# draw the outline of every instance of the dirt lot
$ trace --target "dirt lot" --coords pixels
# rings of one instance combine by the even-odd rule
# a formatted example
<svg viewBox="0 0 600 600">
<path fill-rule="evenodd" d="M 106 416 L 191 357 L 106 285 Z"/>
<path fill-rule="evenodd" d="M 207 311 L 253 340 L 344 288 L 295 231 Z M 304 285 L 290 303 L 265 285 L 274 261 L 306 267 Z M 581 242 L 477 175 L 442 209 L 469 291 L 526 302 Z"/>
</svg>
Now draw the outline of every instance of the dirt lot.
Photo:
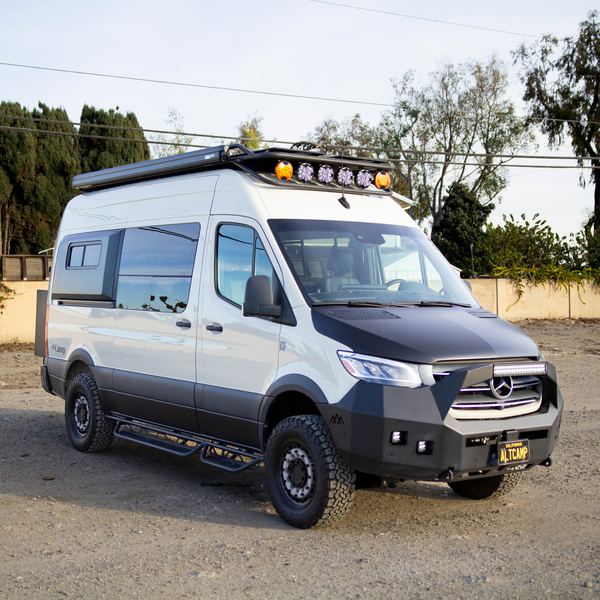
<svg viewBox="0 0 600 600">
<path fill-rule="evenodd" d="M 181 459 L 122 441 L 100 454 L 82 454 L 73 449 L 66 436 L 61 399 L 47 395 L 38 384 L 39 361 L 27 347 L 0 353 L 0 599 L 151 598 L 401 598 L 600 598 L 600 405 L 600 322 L 529 321 L 518 324 L 538 342 L 548 360 L 556 364 L 566 405 L 561 436 L 551 469 L 540 467 L 528 472 L 513 493 L 496 502 L 474 502 L 455 495 L 445 484 L 406 483 L 392 489 L 358 490 L 354 507 L 345 520 L 330 529 L 299 531 L 285 525 L 273 511 L 265 490 L 262 471 L 229 475 L 202 464 L 197 458 Z"/>
</svg>

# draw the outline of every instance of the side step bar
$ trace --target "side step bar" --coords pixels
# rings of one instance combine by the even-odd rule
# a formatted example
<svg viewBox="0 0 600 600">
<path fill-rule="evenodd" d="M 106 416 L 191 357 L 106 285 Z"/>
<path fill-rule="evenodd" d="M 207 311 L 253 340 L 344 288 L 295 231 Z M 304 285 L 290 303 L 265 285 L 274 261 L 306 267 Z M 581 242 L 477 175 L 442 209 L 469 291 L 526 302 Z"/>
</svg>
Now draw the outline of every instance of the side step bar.
<svg viewBox="0 0 600 600">
<path fill-rule="evenodd" d="M 106 416 L 116 421 L 114 436 L 153 448 L 165 451 L 180 457 L 187 457 L 200 452 L 200 458 L 203 463 L 231 472 L 237 472 L 247 469 L 258 469 L 259 464 L 263 461 L 263 455 L 231 446 L 225 443 L 212 441 L 193 435 L 120 416 Z"/>
</svg>

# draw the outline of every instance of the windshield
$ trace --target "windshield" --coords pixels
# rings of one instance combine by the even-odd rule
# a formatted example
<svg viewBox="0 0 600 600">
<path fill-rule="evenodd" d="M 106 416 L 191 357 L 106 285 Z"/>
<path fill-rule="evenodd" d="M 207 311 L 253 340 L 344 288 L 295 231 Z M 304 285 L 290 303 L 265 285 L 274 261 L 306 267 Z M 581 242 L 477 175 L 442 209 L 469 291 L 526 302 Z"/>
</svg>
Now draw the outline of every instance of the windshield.
<svg viewBox="0 0 600 600">
<path fill-rule="evenodd" d="M 312 220 L 269 220 L 269 224 L 305 296 L 313 304 L 433 305 L 450 305 L 479 306 L 455 271 L 423 232 L 417 228 L 383 224 Z"/>
</svg>

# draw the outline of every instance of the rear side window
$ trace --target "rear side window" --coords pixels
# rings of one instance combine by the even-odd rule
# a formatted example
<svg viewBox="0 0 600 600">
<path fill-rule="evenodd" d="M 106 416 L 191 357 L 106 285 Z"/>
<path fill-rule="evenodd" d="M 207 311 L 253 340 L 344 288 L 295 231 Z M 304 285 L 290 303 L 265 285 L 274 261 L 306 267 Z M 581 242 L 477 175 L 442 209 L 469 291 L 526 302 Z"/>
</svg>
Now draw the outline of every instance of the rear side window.
<svg viewBox="0 0 600 600">
<path fill-rule="evenodd" d="M 71 245 L 68 252 L 67 268 L 95 268 L 99 266 L 102 247 L 100 243 L 91 243 L 93 244 Z"/>
<path fill-rule="evenodd" d="M 188 302 L 191 279 L 200 230 L 199 223 L 146 227 L 125 230 L 118 278 L 117 307 L 124 309 L 179 313 L 184 311 Z"/>
</svg>

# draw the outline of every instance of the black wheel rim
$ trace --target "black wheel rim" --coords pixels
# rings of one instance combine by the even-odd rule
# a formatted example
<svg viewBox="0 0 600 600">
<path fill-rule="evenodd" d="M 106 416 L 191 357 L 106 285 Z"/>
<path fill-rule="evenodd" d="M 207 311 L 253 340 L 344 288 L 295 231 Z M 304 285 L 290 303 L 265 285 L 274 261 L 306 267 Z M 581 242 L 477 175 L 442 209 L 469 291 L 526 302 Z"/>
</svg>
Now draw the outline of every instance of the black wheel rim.
<svg viewBox="0 0 600 600">
<path fill-rule="evenodd" d="M 303 506 L 309 503 L 314 496 L 315 490 L 315 465 L 311 453 L 305 445 L 298 441 L 290 441 L 281 449 L 279 460 L 279 473 L 281 486 L 288 500 L 297 505 Z"/>
<path fill-rule="evenodd" d="M 88 400 L 85 395 L 82 394 L 77 397 L 74 403 L 73 413 L 75 429 L 78 434 L 83 437 L 88 433 L 90 424 L 90 409 Z"/>
</svg>

